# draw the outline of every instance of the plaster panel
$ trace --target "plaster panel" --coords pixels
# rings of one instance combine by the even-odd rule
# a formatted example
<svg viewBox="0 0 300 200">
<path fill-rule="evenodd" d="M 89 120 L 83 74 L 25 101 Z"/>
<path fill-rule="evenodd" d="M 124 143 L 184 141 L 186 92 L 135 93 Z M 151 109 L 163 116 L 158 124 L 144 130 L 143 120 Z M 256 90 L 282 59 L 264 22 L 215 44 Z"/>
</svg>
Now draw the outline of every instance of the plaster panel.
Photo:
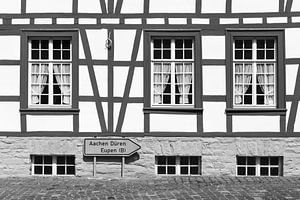
<svg viewBox="0 0 300 200">
<path fill-rule="evenodd" d="M 225 59 L 225 36 L 202 36 L 202 58 L 205 59 Z"/>
<path fill-rule="evenodd" d="M 292 4 L 291 11 L 294 12 L 300 11 L 300 1 L 298 0 L 294 0 Z"/>
<path fill-rule="evenodd" d="M 34 21 L 35 24 L 52 24 L 52 18 L 35 18 Z"/>
<path fill-rule="evenodd" d="M 170 131 L 181 132 L 179 131 L 186 132 L 196 132 L 197 130 L 197 120 L 196 115 L 189 115 L 169 114 L 150 114 L 150 131 Z"/>
<path fill-rule="evenodd" d="M 300 28 L 286 28 L 285 31 L 285 38 L 286 58 L 299 58 L 300 56 L 300 46 L 298 45 L 300 42 Z"/>
<path fill-rule="evenodd" d="M 263 19 L 261 18 L 243 18 L 243 23 L 246 24 L 261 24 L 263 21 Z"/>
<path fill-rule="evenodd" d="M 85 53 L 83 47 L 83 43 L 81 37 L 80 33 L 79 35 L 78 33 L 79 39 L 79 43 L 78 41 L 79 48 L 78 46 L 79 50 L 79 59 L 85 59 Z"/>
<path fill-rule="evenodd" d="M 134 18 L 126 18 L 128 19 L 124 19 L 125 24 L 142 24 L 142 19 Z"/>
<path fill-rule="evenodd" d="M 26 12 L 29 13 L 72 13 L 72 5 L 73 1 L 71 0 L 27 0 L 26 3 Z"/>
<path fill-rule="evenodd" d="M 122 132 L 143 132 L 144 130 L 144 117 L 143 108 L 143 104 L 139 104 L 129 103 L 127 106 L 125 114 L 124 119 L 122 130 Z"/>
<path fill-rule="evenodd" d="M 87 30 L 87 34 L 91 52 L 92 56 L 92 59 L 101 59 L 106 60 L 107 58 L 107 49 L 105 45 L 108 37 L 107 29 L 101 29 L 99 30 Z"/>
<path fill-rule="evenodd" d="M 20 58 L 20 36 L 0 36 L 0 47 L 1 45 L 0 52 L 0 59 L 7 60 L 19 60 Z"/>
<path fill-rule="evenodd" d="M 133 78 L 130 90 L 130 94 L 129 97 L 141 97 L 145 96 L 143 94 L 143 68 L 139 67 L 136 67 L 134 71 L 134 73 Z"/>
<path fill-rule="evenodd" d="M 279 0 L 262 0 L 264 1 L 258 0 L 232 0 L 232 12 L 235 13 L 249 13 L 268 12 L 279 12 Z"/>
<path fill-rule="evenodd" d="M 226 132 L 226 114 L 225 116 L 226 103 L 220 102 L 203 102 L 203 128 L 204 132 Z"/>
<path fill-rule="evenodd" d="M 97 82 L 98 88 L 99 93 L 101 97 L 107 97 L 108 95 L 108 71 L 107 66 L 103 66 L 98 65 L 94 66 L 94 69 Z"/>
<path fill-rule="evenodd" d="M 144 56 L 143 52 L 144 54 L 143 45 L 143 32 L 142 32 L 140 41 L 139 48 L 136 60 L 139 61 L 144 61 L 144 57 L 142 56 Z"/>
<path fill-rule="evenodd" d="M 78 21 L 79 24 L 97 24 L 97 19 L 95 18 L 79 18 Z"/>
<path fill-rule="evenodd" d="M 195 0 L 162 0 L 164 1 L 158 0 L 150 0 L 149 3 L 149 12 L 152 13 L 195 13 Z"/>
<path fill-rule="evenodd" d="M 286 65 L 286 94 L 289 95 L 293 95 L 294 93 L 296 80 L 298 71 L 299 65 Z"/>
<path fill-rule="evenodd" d="M 116 130 L 116 127 L 118 122 L 119 116 L 121 105 L 121 103 L 114 103 L 113 112 L 114 110 L 114 121 L 113 119 L 114 125 L 114 130 Z"/>
<path fill-rule="evenodd" d="M 291 109 L 291 106 L 292 102 L 286 102 L 286 110 L 287 108 L 286 117 L 286 129 L 287 131 L 288 120 L 289 122 L 289 117 Z"/>
<path fill-rule="evenodd" d="M 225 13 L 226 11 L 226 0 L 202 0 L 202 4 L 201 11 L 203 13 Z"/>
<path fill-rule="evenodd" d="M 31 115 L 27 115 L 27 130 L 30 131 L 73 131 L 73 116 L 62 116 L 64 115 L 51 116 Z"/>
<path fill-rule="evenodd" d="M 121 13 L 143 13 L 144 3 L 143 5 L 144 1 L 138 0 L 123 0 L 122 8 L 121 9 Z"/>
<path fill-rule="evenodd" d="M 134 43 L 135 35 L 136 31 L 134 30 L 115 30 L 114 35 L 114 55 L 115 60 L 121 60 L 126 61 L 131 60 L 131 56 Z"/>
<path fill-rule="evenodd" d="M 81 66 L 83 65 L 79 66 L 79 95 L 82 96 L 92 96 L 93 94 L 91 83 L 90 76 L 89 77 L 88 67 L 86 66 Z"/>
<path fill-rule="evenodd" d="M 239 24 L 239 18 L 220 18 L 220 24 Z"/>
<path fill-rule="evenodd" d="M 298 104 L 297 113 L 295 122 L 294 127 L 294 131 L 296 132 L 300 132 L 300 109 L 299 102 L 297 102 Z"/>
<path fill-rule="evenodd" d="M 267 23 L 287 23 L 287 17 L 268 17 L 267 19 Z"/>
<path fill-rule="evenodd" d="M 57 18 L 56 21 L 57 24 L 74 24 L 74 18 Z"/>
<path fill-rule="evenodd" d="M 12 24 L 30 24 L 30 19 L 28 18 L 14 18 L 16 19 L 12 19 Z"/>
<path fill-rule="evenodd" d="M 89 0 L 87 4 L 87 1 L 85 0 L 78 0 L 78 12 L 81 13 L 101 13 L 101 8 L 100 1 L 98 0 Z"/>
<path fill-rule="evenodd" d="M 232 124 L 233 131 L 236 132 L 242 131 L 243 132 L 259 132 L 263 131 L 270 132 L 279 132 L 280 130 L 280 126 L 279 128 L 280 122 L 280 117 L 278 116 L 233 116 L 232 119 L 233 123 Z"/>
<path fill-rule="evenodd" d="M 21 13 L 21 0 L 1 0 L 0 3 L 0 13 Z"/>
<path fill-rule="evenodd" d="M 147 18 L 146 20 L 147 24 L 164 24 L 165 22 L 164 18 Z"/>
<path fill-rule="evenodd" d="M 6 96 L 13 95 L 11 96 L 16 95 L 16 96 L 20 94 L 20 66 L 0 66 L 0 95 Z"/>
<path fill-rule="evenodd" d="M 123 97 L 125 87 L 128 73 L 129 67 L 114 67 L 114 96 Z"/>
<path fill-rule="evenodd" d="M 94 102 L 79 102 L 79 107 L 80 111 L 79 116 L 79 131 L 82 132 L 101 132 L 101 129 L 99 120 L 96 106 Z"/>
<path fill-rule="evenodd" d="M 210 23 L 210 19 L 206 18 L 192 18 L 192 24 L 209 24 Z"/>
<path fill-rule="evenodd" d="M 1 120 L 0 127 L 0 131 L 20 131 L 20 111 L 19 113 L 20 106 L 19 102 L 0 102 L 0 122 Z"/>
<path fill-rule="evenodd" d="M 226 81 L 225 66 L 203 66 L 203 71 L 202 69 L 203 77 L 203 94 L 206 95 L 225 95 L 226 93 L 225 91 Z"/>
</svg>

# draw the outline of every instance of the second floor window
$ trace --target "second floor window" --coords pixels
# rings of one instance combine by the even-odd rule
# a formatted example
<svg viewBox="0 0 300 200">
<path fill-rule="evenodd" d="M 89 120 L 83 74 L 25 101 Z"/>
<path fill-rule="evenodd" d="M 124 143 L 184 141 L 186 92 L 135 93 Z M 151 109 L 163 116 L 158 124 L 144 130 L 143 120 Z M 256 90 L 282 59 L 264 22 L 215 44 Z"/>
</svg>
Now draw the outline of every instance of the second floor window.
<svg viewBox="0 0 300 200">
<path fill-rule="evenodd" d="M 194 43 L 193 39 L 187 38 L 153 38 L 151 42 L 151 88 L 151 99 L 152 105 L 193 105 L 194 94 L 193 90 L 194 74 Z"/>
<path fill-rule="evenodd" d="M 72 83 L 71 85 L 72 63 L 71 40 L 68 38 L 36 38 L 34 37 L 29 39 L 29 61 L 28 65 L 29 69 L 29 103 L 31 107 L 38 106 L 64 106 L 71 107 L 71 99 Z"/>
</svg>

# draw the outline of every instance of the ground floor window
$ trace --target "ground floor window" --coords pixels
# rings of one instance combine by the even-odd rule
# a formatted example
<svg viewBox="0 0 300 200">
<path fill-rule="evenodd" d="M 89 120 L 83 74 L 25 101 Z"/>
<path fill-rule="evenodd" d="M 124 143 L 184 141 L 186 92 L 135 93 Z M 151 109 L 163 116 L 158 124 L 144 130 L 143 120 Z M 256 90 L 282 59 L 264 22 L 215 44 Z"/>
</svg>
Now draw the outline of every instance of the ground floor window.
<svg viewBox="0 0 300 200">
<path fill-rule="evenodd" d="M 156 156 L 155 159 L 156 170 L 156 174 L 161 175 L 201 175 L 201 157 L 199 156 Z"/>
<path fill-rule="evenodd" d="M 32 173 L 32 175 L 75 175 L 75 156 L 73 155 L 31 155 Z"/>
<path fill-rule="evenodd" d="M 237 175 L 240 176 L 282 176 L 283 174 L 283 157 L 275 156 L 263 156 L 259 157 L 249 156 L 237 156 Z"/>
</svg>

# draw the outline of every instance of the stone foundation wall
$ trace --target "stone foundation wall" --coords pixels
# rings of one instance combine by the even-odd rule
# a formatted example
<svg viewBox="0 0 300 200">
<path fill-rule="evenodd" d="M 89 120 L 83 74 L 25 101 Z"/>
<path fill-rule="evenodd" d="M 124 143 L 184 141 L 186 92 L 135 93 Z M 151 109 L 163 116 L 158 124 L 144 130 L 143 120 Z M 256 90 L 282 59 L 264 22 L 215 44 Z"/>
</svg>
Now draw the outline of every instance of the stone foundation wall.
<svg viewBox="0 0 300 200">
<path fill-rule="evenodd" d="M 202 175 L 227 175 L 236 176 L 236 156 L 284 156 L 283 165 L 284 176 L 300 175 L 300 138 L 226 138 L 222 137 L 214 138 L 160 138 L 146 137 L 144 138 L 130 138 L 140 145 L 141 149 L 136 153 L 126 159 L 125 172 L 125 177 L 155 176 L 155 155 L 202 156 Z M 93 157 L 83 157 L 83 142 L 84 138 L 70 138 L 62 137 L 58 138 L 48 137 L 0 137 L 0 176 L 26 176 L 31 174 L 31 166 L 30 155 L 62 155 L 67 154 L 76 156 L 76 176 L 92 176 L 93 168 Z M 97 157 L 97 177 L 112 178 L 120 177 L 121 165 L 121 158 L 117 157 Z"/>
</svg>

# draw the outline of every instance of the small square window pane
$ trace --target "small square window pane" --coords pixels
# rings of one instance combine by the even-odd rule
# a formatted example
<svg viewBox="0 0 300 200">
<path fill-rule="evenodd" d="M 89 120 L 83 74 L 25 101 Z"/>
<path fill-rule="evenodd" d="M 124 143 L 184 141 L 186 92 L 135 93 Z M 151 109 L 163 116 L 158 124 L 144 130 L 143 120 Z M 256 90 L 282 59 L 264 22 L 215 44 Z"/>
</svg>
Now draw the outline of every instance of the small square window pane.
<svg viewBox="0 0 300 200">
<path fill-rule="evenodd" d="M 246 175 L 246 168 L 244 167 L 238 167 L 237 172 L 238 175 Z"/>
<path fill-rule="evenodd" d="M 279 174 L 279 168 L 277 167 L 271 167 L 270 171 L 270 175 L 273 176 L 278 176 Z"/>
<path fill-rule="evenodd" d="M 247 165 L 255 165 L 256 163 L 256 158 L 254 157 L 247 157 Z"/>
<path fill-rule="evenodd" d="M 44 156 L 44 164 L 52 164 L 52 156 Z"/>
<path fill-rule="evenodd" d="M 188 157 L 186 156 L 182 156 L 184 157 L 180 157 L 180 165 L 188 165 Z"/>
<path fill-rule="evenodd" d="M 190 167 L 190 174 L 194 175 L 199 174 L 199 168 L 197 167 Z"/>
<path fill-rule="evenodd" d="M 267 167 L 261 167 L 260 170 L 260 175 L 263 176 L 268 176 L 269 170 L 269 168 Z"/>
<path fill-rule="evenodd" d="M 266 40 L 266 48 L 274 48 L 274 40 Z"/>
<path fill-rule="evenodd" d="M 160 174 L 166 174 L 166 167 L 164 166 L 159 166 L 157 169 L 157 173 Z"/>
<path fill-rule="evenodd" d="M 176 171 L 175 166 L 168 166 L 167 169 L 167 174 L 176 174 Z"/>
<path fill-rule="evenodd" d="M 41 95 L 41 99 L 40 103 L 43 104 L 48 104 L 48 95 Z"/>
<path fill-rule="evenodd" d="M 54 50 L 53 53 L 53 59 L 61 59 L 61 51 L 59 50 Z"/>
<path fill-rule="evenodd" d="M 154 59 L 161 59 L 161 50 L 154 50 Z"/>
<path fill-rule="evenodd" d="M 257 48 L 259 48 L 264 49 L 265 47 L 265 40 L 257 40 Z"/>
<path fill-rule="evenodd" d="M 52 173 L 52 166 L 44 166 L 44 174 L 47 175 L 53 174 Z"/>
<path fill-rule="evenodd" d="M 41 53 L 41 59 L 48 59 L 49 58 L 48 55 L 48 50 L 42 50 Z"/>
<path fill-rule="evenodd" d="M 42 174 L 42 166 L 34 166 L 34 174 Z"/>
<path fill-rule="evenodd" d="M 274 59 L 274 50 L 267 50 L 266 53 L 266 59 Z"/>
<path fill-rule="evenodd" d="M 53 43 L 53 48 L 56 49 L 61 49 L 61 40 L 54 40 Z"/>
<path fill-rule="evenodd" d="M 154 40 L 154 48 L 161 48 L 161 40 Z"/>
<path fill-rule="evenodd" d="M 49 47 L 48 48 L 49 41 L 47 40 L 41 40 L 41 49 L 48 49 Z"/>
<path fill-rule="evenodd" d="M 243 40 L 235 40 L 235 48 L 243 48 Z"/>
<path fill-rule="evenodd" d="M 255 176 L 256 174 L 255 169 L 256 171 L 255 167 L 247 167 L 247 175 L 250 176 Z"/>
<path fill-rule="evenodd" d="M 235 50 L 235 59 L 243 59 L 243 51 L 241 50 Z"/>
<path fill-rule="evenodd" d="M 74 166 L 75 162 L 75 156 L 67 156 L 67 164 L 73 164 Z"/>
<path fill-rule="evenodd" d="M 75 166 L 67 166 L 67 174 L 70 175 L 75 175 Z"/>
<path fill-rule="evenodd" d="M 176 157 L 174 156 L 168 156 L 167 159 L 167 164 L 170 165 L 175 165 L 176 163 Z"/>
<path fill-rule="evenodd" d="M 246 157 L 242 156 L 238 156 L 237 159 L 237 165 L 246 165 Z"/>
<path fill-rule="evenodd" d="M 163 40 L 163 48 L 171 48 L 171 40 Z"/>
<path fill-rule="evenodd" d="M 63 54 L 62 58 L 65 59 L 69 60 L 70 58 L 70 51 L 66 50 L 64 50 L 62 56 Z"/>
<path fill-rule="evenodd" d="M 60 95 L 57 95 L 53 96 L 53 104 L 58 105 L 62 104 L 61 103 L 61 96 Z"/>
<path fill-rule="evenodd" d="M 70 40 L 63 40 L 62 43 L 62 48 L 65 49 L 70 49 Z"/>
<path fill-rule="evenodd" d="M 185 175 L 189 174 L 188 173 L 188 167 L 181 167 L 180 170 L 180 174 Z"/>
<path fill-rule="evenodd" d="M 192 50 L 185 50 L 184 53 L 184 58 L 187 59 L 192 59 Z"/>
<path fill-rule="evenodd" d="M 32 50 L 31 53 L 31 59 L 39 59 L 39 50 Z"/>
<path fill-rule="evenodd" d="M 270 165 L 279 165 L 279 158 L 277 157 L 270 157 Z"/>
<path fill-rule="evenodd" d="M 244 48 L 252 48 L 252 40 L 244 40 Z"/>
<path fill-rule="evenodd" d="M 65 166 L 57 166 L 57 174 L 60 175 L 64 175 L 65 173 Z"/>
<path fill-rule="evenodd" d="M 183 40 L 175 40 L 175 48 L 183 48 Z"/>
<path fill-rule="evenodd" d="M 183 50 L 175 50 L 175 59 L 183 59 Z"/>
<path fill-rule="evenodd" d="M 171 95 L 164 95 L 163 98 L 163 103 L 166 104 L 170 104 L 171 102 Z"/>
<path fill-rule="evenodd" d="M 57 164 L 65 164 L 65 156 L 57 156 Z"/>
<path fill-rule="evenodd" d="M 265 57 L 265 51 L 263 50 L 257 50 L 257 59 L 264 59 Z"/>
<path fill-rule="evenodd" d="M 245 50 L 244 53 L 244 59 L 252 59 L 252 51 L 250 50 Z"/>
<path fill-rule="evenodd" d="M 163 59 L 170 59 L 171 57 L 171 50 L 163 50 Z"/>
<path fill-rule="evenodd" d="M 157 164 L 160 165 L 166 165 L 166 156 L 158 156 L 157 159 Z"/>
<path fill-rule="evenodd" d="M 269 165 L 269 157 L 261 157 L 260 160 L 260 164 L 263 165 Z"/>
<path fill-rule="evenodd" d="M 185 49 L 186 48 L 192 48 L 192 40 L 184 40 Z"/>
<path fill-rule="evenodd" d="M 265 103 L 265 97 L 261 95 L 258 95 L 257 98 L 257 104 L 260 105 L 264 105 Z M 258 87 L 260 87 L 259 85 Z"/>
<path fill-rule="evenodd" d="M 32 40 L 31 43 L 31 48 L 34 49 L 39 49 L 39 40 Z"/>
<path fill-rule="evenodd" d="M 252 103 L 252 96 L 250 95 L 245 95 L 244 98 L 244 104 L 247 105 L 251 105 Z"/>
<path fill-rule="evenodd" d="M 34 156 L 34 164 L 43 164 L 43 161 L 42 156 Z"/>
<path fill-rule="evenodd" d="M 199 163 L 198 162 L 198 158 L 200 157 L 195 156 L 191 156 L 190 159 L 190 165 L 198 165 Z"/>
</svg>

